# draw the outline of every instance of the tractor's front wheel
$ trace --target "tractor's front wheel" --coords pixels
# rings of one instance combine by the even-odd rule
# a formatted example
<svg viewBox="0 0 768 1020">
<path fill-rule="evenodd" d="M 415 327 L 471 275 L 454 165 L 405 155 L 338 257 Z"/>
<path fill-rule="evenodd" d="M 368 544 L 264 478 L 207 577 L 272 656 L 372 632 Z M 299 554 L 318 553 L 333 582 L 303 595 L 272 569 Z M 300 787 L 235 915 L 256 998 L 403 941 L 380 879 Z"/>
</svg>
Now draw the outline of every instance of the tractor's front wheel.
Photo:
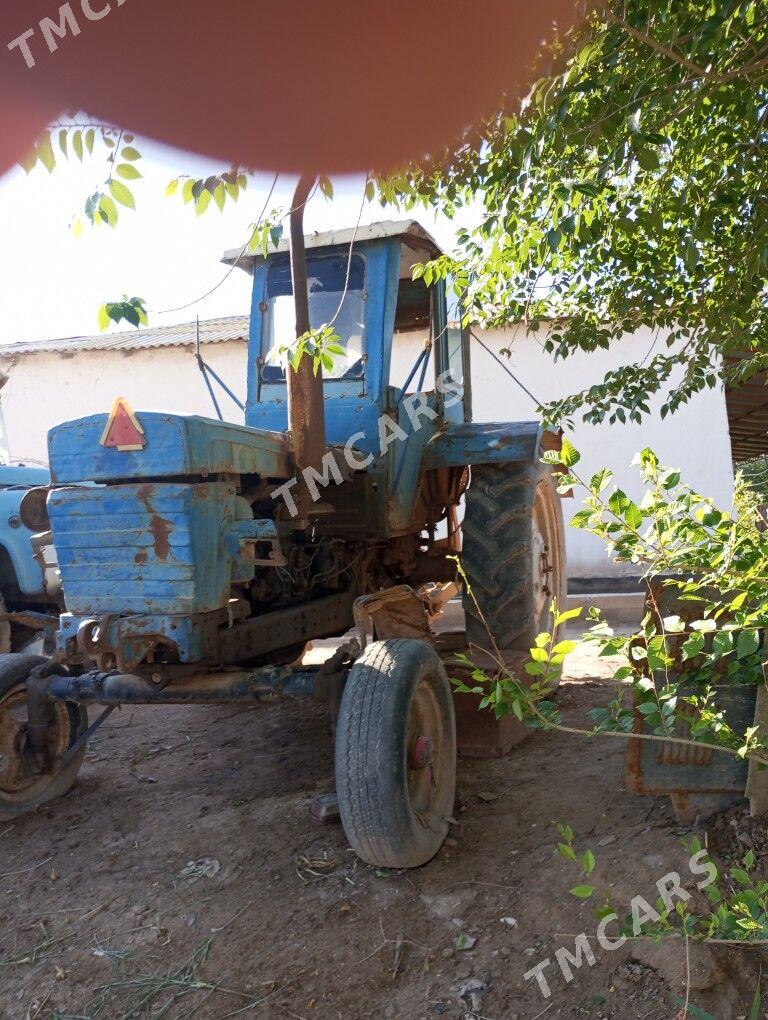
<svg viewBox="0 0 768 1020">
<path fill-rule="evenodd" d="M 564 529 L 561 502 L 549 467 L 533 462 L 472 466 L 463 524 L 462 564 L 469 582 L 463 594 L 468 645 L 492 651 L 529 650 L 537 634 L 551 627 L 551 606 L 553 599 L 564 609 L 567 585 Z"/>
<path fill-rule="evenodd" d="M 416 639 L 390 639 L 371 643 L 352 667 L 344 689 L 336 735 L 335 760 L 336 787 L 342 824 L 350 845 L 362 860 L 376 867 L 409 868 L 426 864 L 437 852 L 445 839 L 454 807 L 456 767 L 456 733 L 451 688 L 439 656 L 430 644 Z"/>
<path fill-rule="evenodd" d="M 85 753 L 84 745 L 63 765 L 63 760 L 67 752 L 88 727 L 86 708 L 61 702 L 54 702 L 51 726 L 48 732 L 48 769 L 40 773 L 31 759 L 27 746 L 27 707 L 26 684 L 32 670 L 48 660 L 34 655 L 0 654 L 0 821 L 14 818 L 65 794 L 74 783 Z"/>
</svg>

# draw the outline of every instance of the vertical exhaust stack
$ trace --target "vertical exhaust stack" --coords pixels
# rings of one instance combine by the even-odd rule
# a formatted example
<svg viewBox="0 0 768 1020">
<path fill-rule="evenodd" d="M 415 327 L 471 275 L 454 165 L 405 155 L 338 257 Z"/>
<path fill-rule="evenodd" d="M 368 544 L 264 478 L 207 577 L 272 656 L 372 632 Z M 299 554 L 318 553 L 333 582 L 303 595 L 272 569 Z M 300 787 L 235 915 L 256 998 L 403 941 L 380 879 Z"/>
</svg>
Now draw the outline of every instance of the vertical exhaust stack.
<svg viewBox="0 0 768 1020">
<path fill-rule="evenodd" d="M 322 471 L 322 461 L 326 451 L 322 367 L 314 374 L 313 358 L 305 356 L 295 371 L 290 363 L 286 367 L 288 407 L 288 421 L 295 461 L 299 472 L 309 467 Z M 296 333 L 297 340 L 310 329 L 306 256 L 304 237 L 304 209 L 315 181 L 315 175 L 303 175 L 299 181 L 294 195 L 290 217 L 290 260 L 293 292 L 295 305 Z M 303 510 L 312 503 L 303 482 L 296 490 L 297 501 Z"/>
</svg>

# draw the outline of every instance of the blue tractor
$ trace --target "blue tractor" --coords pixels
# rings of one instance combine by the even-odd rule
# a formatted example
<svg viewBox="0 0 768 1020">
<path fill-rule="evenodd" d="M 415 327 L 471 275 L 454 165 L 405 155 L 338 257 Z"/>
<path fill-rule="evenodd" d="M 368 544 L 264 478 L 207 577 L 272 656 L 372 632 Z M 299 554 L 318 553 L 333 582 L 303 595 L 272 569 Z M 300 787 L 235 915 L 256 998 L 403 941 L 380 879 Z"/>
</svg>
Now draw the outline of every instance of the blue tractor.
<svg viewBox="0 0 768 1020">
<path fill-rule="evenodd" d="M 350 844 L 365 861 L 380 867 L 418 866 L 433 857 L 445 837 L 454 806 L 456 738 L 451 687 L 429 631 L 429 586 L 456 582 L 459 551 L 473 591 L 464 593 L 468 645 L 503 653 L 528 646 L 549 617 L 551 599 L 562 595 L 565 574 L 561 509 L 548 469 L 540 464 L 542 433 L 538 423 L 480 424 L 471 422 L 470 335 L 449 316 L 446 287 L 412 279 L 412 266 L 440 253 L 435 241 L 414 221 L 391 222 L 304 239 L 299 198 L 292 215 L 290 239 L 267 257 L 226 254 L 254 277 L 245 424 L 131 408 L 120 399 L 111 412 L 59 425 L 48 435 L 52 481 L 47 493 L 47 512 L 60 566 L 67 610 L 60 616 L 53 659 L 9 655 L 0 666 L 0 818 L 12 817 L 64 793 L 75 780 L 88 737 L 116 706 L 254 701 L 277 694 L 318 697 L 329 704 L 334 725 L 336 790 L 341 820 Z M 345 350 L 318 372 L 311 356 L 284 366 L 274 352 L 329 322 Z M 395 333 L 416 331 L 424 340 L 404 385 L 392 385 L 391 368 Z M 319 667 L 301 662 L 307 641 L 345 634 L 332 658 Z M 89 726 L 87 706 L 102 710 Z"/>
</svg>

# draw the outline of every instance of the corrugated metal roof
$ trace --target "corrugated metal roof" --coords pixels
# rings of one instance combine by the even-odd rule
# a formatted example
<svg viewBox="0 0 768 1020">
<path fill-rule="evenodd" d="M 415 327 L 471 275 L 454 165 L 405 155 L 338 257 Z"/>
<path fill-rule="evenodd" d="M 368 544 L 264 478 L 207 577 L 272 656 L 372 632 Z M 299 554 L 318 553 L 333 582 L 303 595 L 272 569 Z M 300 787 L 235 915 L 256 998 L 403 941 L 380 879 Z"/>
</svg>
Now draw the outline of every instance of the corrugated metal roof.
<svg viewBox="0 0 768 1020">
<path fill-rule="evenodd" d="M 190 345 L 194 344 L 197 330 L 197 322 L 169 326 L 134 329 L 117 332 L 57 339 L 23 342 L 0 345 L 0 357 L 16 357 L 30 354 L 55 352 L 65 354 L 87 351 L 127 351 Z M 234 316 L 202 320 L 199 325 L 201 343 L 209 344 L 248 339 L 249 316 Z"/>
<path fill-rule="evenodd" d="M 386 220 L 357 227 L 305 234 L 305 245 L 307 249 L 343 245 L 348 245 L 353 242 L 359 243 L 392 237 L 400 237 L 416 250 L 425 250 L 430 257 L 438 257 L 442 252 L 441 248 L 425 228 L 417 221 L 412 219 L 398 221 Z M 261 252 L 250 254 L 240 249 L 227 250 L 221 260 L 226 264 L 235 265 L 252 274 L 255 263 L 264 261 Z M 289 240 L 287 236 L 283 236 L 276 248 L 270 247 L 268 255 L 289 250 Z"/>
</svg>

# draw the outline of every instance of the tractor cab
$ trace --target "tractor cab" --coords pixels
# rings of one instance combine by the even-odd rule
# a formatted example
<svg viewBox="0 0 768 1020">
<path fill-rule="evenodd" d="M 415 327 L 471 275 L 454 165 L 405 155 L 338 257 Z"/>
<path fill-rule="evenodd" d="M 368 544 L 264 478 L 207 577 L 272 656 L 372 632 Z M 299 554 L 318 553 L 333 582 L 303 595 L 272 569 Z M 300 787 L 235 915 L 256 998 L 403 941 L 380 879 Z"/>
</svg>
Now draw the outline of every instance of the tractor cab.
<svg viewBox="0 0 768 1020">
<path fill-rule="evenodd" d="M 434 239 L 414 220 L 381 222 L 362 227 L 312 235 L 305 239 L 310 327 L 315 328 L 331 323 L 345 351 L 323 375 L 323 402 L 327 444 L 345 447 L 353 436 L 357 463 L 365 464 L 366 477 L 339 494 L 326 489 L 323 497 L 334 510 L 332 530 L 367 529 L 392 535 L 432 523 L 436 513 L 424 504 L 424 451 L 446 427 L 471 420 L 471 401 L 468 330 L 462 329 L 452 286 L 442 279 L 429 288 L 421 278 L 413 280 L 414 266 L 443 254 Z M 254 277 L 249 344 L 246 425 L 278 434 L 289 429 L 287 384 L 282 354 L 297 337 L 288 241 L 281 241 L 274 253 L 244 257 L 239 251 L 226 252 L 223 262 L 242 267 Z M 458 477 L 446 480 L 453 492 L 459 483 Z"/>
<path fill-rule="evenodd" d="M 382 413 L 395 411 L 405 393 L 422 392 L 427 384 L 432 391 L 436 379 L 449 378 L 455 387 L 449 408 L 436 392 L 434 402 L 442 419 L 467 421 L 471 418 L 468 333 L 460 329 L 455 299 L 450 309 L 444 280 L 429 288 L 422 279 L 412 279 L 414 266 L 443 254 L 434 239 L 414 220 L 381 222 L 358 228 L 316 234 L 306 238 L 309 316 L 312 329 L 331 323 L 345 351 L 323 375 L 327 438 L 330 443 L 345 443 L 352 432 L 365 431 L 359 446 L 367 452 L 374 450 L 378 437 L 378 418 Z M 286 381 L 280 354 L 296 339 L 295 316 L 288 243 L 282 240 L 273 254 L 243 257 L 239 251 L 226 252 L 223 262 L 243 268 L 253 276 L 246 425 L 278 432 L 288 428 Z M 395 377 L 393 342 L 414 352 L 412 368 L 402 379 Z"/>
</svg>

